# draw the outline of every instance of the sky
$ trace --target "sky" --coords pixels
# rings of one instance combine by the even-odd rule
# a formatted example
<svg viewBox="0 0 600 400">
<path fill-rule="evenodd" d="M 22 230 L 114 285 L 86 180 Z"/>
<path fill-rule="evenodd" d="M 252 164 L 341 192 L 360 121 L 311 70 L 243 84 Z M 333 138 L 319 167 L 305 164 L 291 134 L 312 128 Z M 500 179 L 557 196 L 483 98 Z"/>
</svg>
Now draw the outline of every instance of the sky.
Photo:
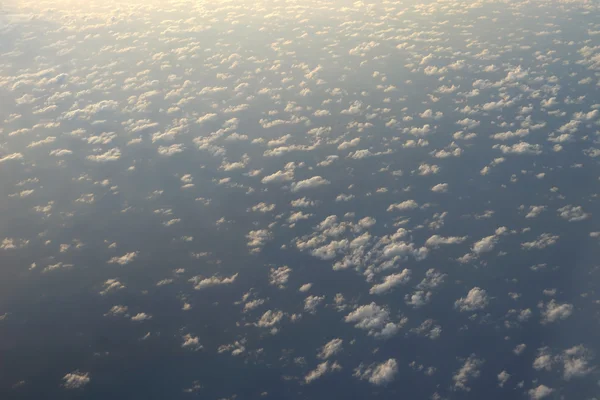
<svg viewBox="0 0 600 400">
<path fill-rule="evenodd" d="M 4 399 L 421 399 L 546 399 L 591 400 L 600 398 L 599 341 L 600 226 L 597 222 L 600 143 L 600 3 L 586 0 L 292 1 L 8 1 L 0 7 L 0 396 Z"/>
</svg>

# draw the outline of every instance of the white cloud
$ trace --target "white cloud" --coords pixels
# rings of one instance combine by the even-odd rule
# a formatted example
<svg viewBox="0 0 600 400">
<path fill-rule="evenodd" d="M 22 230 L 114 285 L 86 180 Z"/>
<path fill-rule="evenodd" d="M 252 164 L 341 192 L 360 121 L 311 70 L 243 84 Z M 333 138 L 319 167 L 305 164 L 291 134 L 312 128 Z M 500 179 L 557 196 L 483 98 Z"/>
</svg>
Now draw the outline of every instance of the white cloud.
<svg viewBox="0 0 600 400">
<path fill-rule="evenodd" d="M 521 247 L 526 250 L 537 249 L 543 249 L 552 245 L 553 245 L 558 241 L 559 237 L 558 235 L 552 235 L 548 233 L 542 233 L 535 241 L 521 243 Z"/>
<path fill-rule="evenodd" d="M 72 372 L 65 375 L 62 379 L 64 381 L 63 386 L 67 389 L 79 389 L 85 387 L 90 381 L 89 373 L 84 373 L 77 370 Z"/>
<path fill-rule="evenodd" d="M 411 274 L 411 269 L 405 269 L 400 273 L 392 274 L 385 277 L 383 283 L 373 285 L 370 290 L 370 294 L 382 294 L 388 292 L 396 286 L 406 283 L 410 280 Z"/>
<path fill-rule="evenodd" d="M 0 163 L 2 163 L 13 160 L 19 160 L 23 159 L 23 155 L 20 153 L 13 153 L 0 158 Z"/>
<path fill-rule="evenodd" d="M 355 376 L 361 379 L 367 379 L 371 383 L 378 386 L 384 386 L 393 381 L 398 373 L 398 365 L 396 359 L 391 358 L 386 361 L 379 364 L 374 364 L 366 368 L 366 370 L 362 364 L 355 370 L 354 376 Z"/>
<path fill-rule="evenodd" d="M 225 277 L 221 278 L 216 275 L 208 278 L 203 278 L 200 276 L 196 276 L 189 279 L 189 282 L 193 282 L 195 290 L 201 290 L 210 287 L 222 285 L 226 285 L 234 283 L 238 275 L 237 273 L 229 277 Z"/>
<path fill-rule="evenodd" d="M 323 359 L 327 359 L 336 354 L 342 351 L 343 347 L 343 340 L 339 338 L 335 338 L 330 341 L 323 346 L 320 350 L 318 354 L 318 358 Z"/>
<path fill-rule="evenodd" d="M 542 322 L 543 324 L 556 322 L 568 318 L 572 314 L 573 310 L 573 305 L 566 303 L 557 303 L 554 299 L 546 304 L 546 308 L 542 312 Z"/>
<path fill-rule="evenodd" d="M 460 244 L 464 242 L 467 238 L 466 236 L 460 237 L 456 236 L 444 237 L 436 234 L 429 237 L 425 243 L 426 246 L 436 248 L 442 245 Z"/>
<path fill-rule="evenodd" d="M 354 323 L 357 328 L 369 331 L 369 335 L 385 337 L 390 337 L 396 334 L 398 331 L 407 321 L 406 319 L 402 319 L 397 323 L 390 322 L 390 315 L 388 310 L 372 302 L 372 303 L 358 307 L 357 309 L 349 313 L 344 319 L 346 323 Z"/>
<path fill-rule="evenodd" d="M 532 144 L 525 142 L 520 142 L 511 146 L 503 145 L 494 145 L 493 148 L 496 149 L 500 149 L 502 153 L 507 154 L 525 154 L 538 155 L 542 153 L 541 146 L 537 144 Z"/>
<path fill-rule="evenodd" d="M 552 389 L 542 384 L 534 388 L 529 390 L 528 393 L 531 399 L 534 400 L 539 400 L 544 398 L 548 396 L 555 391 Z"/>
<path fill-rule="evenodd" d="M 387 209 L 388 213 L 389 212 L 397 210 L 403 211 L 404 210 L 409 210 L 414 209 L 418 207 L 418 203 L 416 201 L 412 200 L 407 200 L 400 203 L 395 203 L 390 205 Z"/>
<path fill-rule="evenodd" d="M 131 320 L 137 322 L 139 322 L 151 319 L 152 317 L 152 316 L 143 312 L 141 312 L 131 317 Z"/>
<path fill-rule="evenodd" d="M 289 276 L 292 270 L 287 266 L 284 266 L 276 268 L 271 268 L 269 275 L 269 284 L 276 286 L 280 289 L 284 289 L 289 279 Z"/>
<path fill-rule="evenodd" d="M 562 207 L 557 210 L 560 217 L 570 222 L 575 222 L 584 220 L 590 217 L 590 214 L 584 212 L 581 206 L 565 205 L 567 206 Z"/>
<path fill-rule="evenodd" d="M 564 351 L 561 357 L 562 358 L 564 371 L 563 376 L 565 380 L 569 380 L 572 378 L 583 377 L 589 374 L 595 368 L 589 365 L 592 358 L 590 351 L 586 349 L 583 345 L 579 345 L 570 348 Z"/>
<path fill-rule="evenodd" d="M 474 311 L 483 309 L 489 304 L 489 299 L 485 290 L 478 287 L 473 287 L 468 293 L 466 297 L 458 299 L 455 303 L 455 308 L 457 308 L 461 311 Z"/>
<path fill-rule="evenodd" d="M 475 354 L 471 354 L 465 361 L 462 367 L 457 371 L 453 377 L 454 384 L 454 388 L 465 391 L 470 391 L 470 389 L 467 385 L 470 380 L 478 378 L 480 375 L 480 369 L 483 364 L 483 360 L 478 358 L 477 358 Z"/>
<path fill-rule="evenodd" d="M 198 337 L 195 337 L 190 334 L 187 334 L 182 337 L 183 342 L 181 346 L 182 348 L 189 349 L 194 351 L 198 351 L 204 347 L 200 344 Z"/>
<path fill-rule="evenodd" d="M 309 189 L 314 188 L 321 186 L 330 184 L 330 182 L 320 176 L 315 176 L 308 179 L 297 182 L 292 183 L 291 188 L 291 192 L 297 192 L 301 190 Z"/>
<path fill-rule="evenodd" d="M 121 156 L 121 153 L 119 148 L 113 148 L 104 153 L 97 155 L 91 155 L 87 156 L 87 159 L 91 161 L 98 162 L 103 162 L 114 161 L 118 160 Z"/>
<path fill-rule="evenodd" d="M 130 252 L 125 254 L 122 256 L 118 257 L 116 256 L 111 258 L 108 262 L 110 264 L 114 264 L 125 265 L 133 261 L 139 254 L 139 252 L 135 251 L 134 252 Z"/>
</svg>

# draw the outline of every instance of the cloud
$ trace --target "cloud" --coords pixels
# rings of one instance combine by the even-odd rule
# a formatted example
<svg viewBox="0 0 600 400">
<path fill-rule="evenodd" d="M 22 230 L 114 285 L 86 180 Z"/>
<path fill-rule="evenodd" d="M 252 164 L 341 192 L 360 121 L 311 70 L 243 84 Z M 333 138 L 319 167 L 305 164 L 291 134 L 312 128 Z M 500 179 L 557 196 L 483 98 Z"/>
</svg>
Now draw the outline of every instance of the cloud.
<svg viewBox="0 0 600 400">
<path fill-rule="evenodd" d="M 318 353 L 317 357 L 321 359 L 327 359 L 336 354 L 342 351 L 343 347 L 343 340 L 339 338 L 336 338 L 331 340 L 322 347 Z"/>
<path fill-rule="evenodd" d="M 511 146 L 503 145 L 494 145 L 493 148 L 496 149 L 500 149 L 502 153 L 507 154 L 518 154 L 523 155 L 527 154 L 532 155 L 538 155 L 542 153 L 541 146 L 537 144 L 532 144 L 525 142 L 520 142 Z"/>
<path fill-rule="evenodd" d="M 529 390 L 528 393 L 531 399 L 534 400 L 539 400 L 544 398 L 548 396 L 555 391 L 552 389 L 542 384 L 534 388 Z"/>
<path fill-rule="evenodd" d="M 552 235 L 548 233 L 542 233 L 535 241 L 521 243 L 521 247 L 526 250 L 537 249 L 543 249 L 552 245 L 553 245 L 558 241 L 559 237 L 558 235 Z"/>
<path fill-rule="evenodd" d="M 305 298 L 304 305 L 304 309 L 305 311 L 313 314 L 316 313 L 316 309 L 321 302 L 326 298 L 323 296 L 318 296 L 312 295 Z"/>
<path fill-rule="evenodd" d="M 119 257 L 117 256 L 111 258 L 108 262 L 110 264 L 115 264 L 124 265 L 128 264 L 134 260 L 136 259 L 139 254 L 139 252 L 135 251 L 134 252 L 130 252 L 125 254 L 124 255 Z"/>
<path fill-rule="evenodd" d="M 416 201 L 412 200 L 407 200 L 400 203 L 395 203 L 390 205 L 387 209 L 388 212 L 399 210 L 401 211 L 414 209 L 418 207 L 418 203 Z"/>
<path fill-rule="evenodd" d="M 263 177 L 261 181 L 264 184 L 277 183 L 281 183 L 293 180 L 294 178 L 294 171 L 291 169 L 283 171 L 278 171 L 270 175 Z"/>
<path fill-rule="evenodd" d="M 373 302 L 372 303 L 358 307 L 357 309 L 349 313 L 344 319 L 346 323 L 354 323 L 356 328 L 367 330 L 370 335 L 378 337 L 390 337 L 396 334 L 399 330 L 407 321 L 407 319 L 402 319 L 397 323 L 390 322 L 390 315 L 387 309 L 379 306 Z"/>
<path fill-rule="evenodd" d="M 583 345 L 578 345 L 565 350 L 561 356 L 564 370 L 563 375 L 564 380 L 569 380 L 573 378 L 579 378 L 587 375 L 594 370 L 594 367 L 589 365 L 592 358 L 590 351 L 586 349 Z"/>
<path fill-rule="evenodd" d="M 478 287 L 473 287 L 468 293 L 466 297 L 458 299 L 455 303 L 455 308 L 458 308 L 461 312 L 468 311 L 474 311 L 483 309 L 489 304 L 489 299 L 485 290 Z"/>
<path fill-rule="evenodd" d="M 113 148 L 104 153 L 97 155 L 91 155 L 87 156 L 87 159 L 91 161 L 98 162 L 105 162 L 114 161 L 118 160 L 121 156 L 121 152 L 119 148 Z"/>
<path fill-rule="evenodd" d="M 453 377 L 454 384 L 454 388 L 460 390 L 466 391 L 470 391 L 470 387 L 467 386 L 470 380 L 478 378 L 480 375 L 480 369 L 484 362 L 482 359 L 477 358 L 475 354 L 471 354 L 465 361 L 461 368 L 457 371 Z"/>
<path fill-rule="evenodd" d="M 305 376 L 304 380 L 306 384 L 311 384 L 314 380 L 318 379 L 324 375 L 329 372 L 341 370 L 341 366 L 336 362 L 330 364 L 330 361 L 325 361 L 317 366 L 314 370 L 311 371 Z"/>
<path fill-rule="evenodd" d="M 200 276 L 196 276 L 189 279 L 189 282 L 194 283 L 194 290 L 201 290 L 210 287 L 222 285 L 226 285 L 234 283 L 237 277 L 238 277 L 238 273 L 237 273 L 229 277 L 225 277 L 221 278 L 216 275 L 208 278 L 203 278 Z"/>
<path fill-rule="evenodd" d="M 137 322 L 145 321 L 148 320 L 152 319 L 152 316 L 143 312 L 141 312 L 131 317 L 131 320 Z"/>
<path fill-rule="evenodd" d="M 373 285 L 370 290 L 370 294 L 375 294 L 379 295 L 388 292 L 396 286 L 407 283 L 410 279 L 411 275 L 411 269 L 405 269 L 400 273 L 392 274 L 385 277 L 383 283 Z"/>
<path fill-rule="evenodd" d="M 308 179 L 297 182 L 292 183 L 291 188 L 291 192 L 297 192 L 303 190 L 315 188 L 321 186 L 328 185 L 331 183 L 325 179 L 320 176 L 315 176 Z"/>
<path fill-rule="evenodd" d="M 13 153 L 0 158 L 0 163 L 2 163 L 13 160 L 19 160 L 23 159 L 23 155 L 20 153 Z"/>
<path fill-rule="evenodd" d="M 448 186 L 450 186 L 446 183 L 439 183 L 441 184 L 437 184 L 431 188 L 431 191 L 438 193 L 446 193 L 448 190 Z"/>
<path fill-rule="evenodd" d="M 180 346 L 185 349 L 189 349 L 195 351 L 201 350 L 203 347 L 200 343 L 199 338 L 195 337 L 190 334 L 187 334 L 182 337 L 183 342 Z"/>
<path fill-rule="evenodd" d="M 287 266 L 283 266 L 278 268 L 271 268 L 269 276 L 269 284 L 276 286 L 280 289 L 284 289 L 289 279 L 289 276 L 292 270 Z"/>
<path fill-rule="evenodd" d="M 545 308 L 542 312 L 542 324 L 553 323 L 568 318 L 572 314 L 573 310 L 573 305 L 566 303 L 557 303 L 554 299 L 547 303 Z"/>
<path fill-rule="evenodd" d="M 62 378 L 63 382 L 63 386 L 67 389 L 80 389 L 84 387 L 89 384 L 91 380 L 88 373 L 84 373 L 77 370 L 67 374 Z"/>
<path fill-rule="evenodd" d="M 560 217 L 570 222 L 575 222 L 584 220 L 590 217 L 590 214 L 584 212 L 581 206 L 566 205 L 566 206 L 559 208 L 557 211 Z"/>
<path fill-rule="evenodd" d="M 379 364 L 373 364 L 365 368 L 362 364 L 355 370 L 354 376 L 364 380 L 364 379 L 368 380 L 372 384 L 378 386 L 385 386 L 393 381 L 398 373 L 398 365 L 396 359 L 391 358 L 386 361 Z"/>
<path fill-rule="evenodd" d="M 445 237 L 435 234 L 426 240 L 425 245 L 429 247 L 437 248 L 441 245 L 445 245 L 460 244 L 464 242 L 467 238 L 467 236 L 460 237 L 456 236 Z"/>
<path fill-rule="evenodd" d="M 120 290 L 126 288 L 126 286 L 124 285 L 116 279 L 112 278 L 114 279 L 109 279 L 104 282 L 103 285 L 103 290 L 99 292 L 101 295 L 105 295 L 113 291 Z"/>
<path fill-rule="evenodd" d="M 169 146 L 159 146 L 157 150 L 158 154 L 162 156 L 171 156 L 182 152 L 186 149 L 185 148 L 183 144 L 173 144 Z"/>
</svg>

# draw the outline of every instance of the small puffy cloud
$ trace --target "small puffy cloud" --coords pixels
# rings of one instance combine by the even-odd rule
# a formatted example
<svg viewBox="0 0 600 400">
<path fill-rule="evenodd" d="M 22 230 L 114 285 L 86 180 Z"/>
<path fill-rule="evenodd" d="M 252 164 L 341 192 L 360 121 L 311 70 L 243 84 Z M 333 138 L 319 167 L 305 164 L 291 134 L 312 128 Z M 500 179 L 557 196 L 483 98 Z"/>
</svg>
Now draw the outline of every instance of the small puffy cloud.
<svg viewBox="0 0 600 400">
<path fill-rule="evenodd" d="M 222 285 L 226 285 L 234 283 L 238 275 L 237 273 L 229 277 L 224 277 L 222 278 L 217 276 L 213 276 L 208 278 L 203 278 L 200 276 L 196 276 L 189 279 L 189 282 L 193 282 L 195 290 L 201 290 L 210 287 Z"/>
<path fill-rule="evenodd" d="M 542 312 L 542 323 L 544 324 L 556 322 L 568 318 L 572 313 L 574 308 L 572 304 L 564 303 L 557 303 L 554 299 L 546 304 L 545 308 Z"/>
<path fill-rule="evenodd" d="M 536 249 L 543 249 L 552 245 L 553 245 L 558 241 L 559 237 L 558 235 L 552 235 L 548 233 L 542 233 L 536 240 L 529 242 L 525 242 L 521 244 L 522 248 L 527 250 Z"/>
<path fill-rule="evenodd" d="M 582 221 L 590 217 L 590 214 L 584 212 L 581 206 L 576 206 L 568 205 L 558 209 L 557 211 L 560 217 L 570 222 Z"/>
<path fill-rule="evenodd" d="M 62 378 L 63 382 L 63 386 L 67 389 L 80 389 L 86 386 L 90 381 L 89 373 L 84 373 L 77 370 L 67 374 Z"/>
<path fill-rule="evenodd" d="M 466 236 L 460 237 L 456 236 L 444 237 L 436 234 L 429 237 L 425 243 L 426 246 L 436 248 L 442 245 L 460 244 L 464 242 L 467 238 Z"/>
<path fill-rule="evenodd" d="M 255 230 L 249 232 L 246 236 L 248 240 L 247 246 L 251 248 L 259 248 L 265 245 L 267 241 L 272 238 L 271 232 L 265 229 Z"/>
<path fill-rule="evenodd" d="M 98 292 L 102 295 L 106 295 L 110 292 L 123 289 L 127 286 L 124 285 L 116 279 L 112 278 L 114 279 L 109 279 L 104 282 L 102 291 Z"/>
<path fill-rule="evenodd" d="M 23 159 L 23 155 L 20 153 L 14 153 L 10 154 L 0 158 L 0 163 L 2 163 L 13 160 L 19 160 Z"/>
<path fill-rule="evenodd" d="M 563 364 L 563 378 L 566 380 L 579 377 L 583 377 L 589 374 L 595 368 L 589 365 L 592 358 L 591 352 L 582 345 L 578 345 L 570 348 L 564 351 L 561 356 Z"/>
<path fill-rule="evenodd" d="M 117 256 L 113 257 L 109 260 L 108 261 L 109 264 L 114 264 L 125 265 L 130 263 L 137 258 L 139 252 L 135 251 L 134 252 L 130 252 L 125 254 L 124 255 L 119 257 Z"/>
<path fill-rule="evenodd" d="M 528 393 L 531 399 L 534 400 L 539 400 L 544 398 L 548 396 L 555 391 L 552 389 L 542 384 L 534 388 L 529 390 Z"/>
<path fill-rule="evenodd" d="M 390 337 L 396 334 L 399 330 L 408 320 L 404 318 L 397 323 L 390 322 L 390 316 L 389 311 L 385 308 L 377 305 L 376 303 L 372 302 L 372 303 L 358 307 L 357 309 L 349 313 L 344 319 L 346 323 L 353 323 L 356 328 L 367 330 L 370 335 L 378 337 Z"/>
<path fill-rule="evenodd" d="M 289 276 L 292 270 L 287 266 L 283 266 L 278 268 L 271 268 L 269 275 L 269 284 L 276 286 L 280 289 L 284 289 L 289 279 Z"/>
<path fill-rule="evenodd" d="M 119 305 L 115 305 L 105 314 L 103 315 L 108 316 L 117 316 L 124 315 L 128 311 L 128 307 L 127 306 Z"/>
<path fill-rule="evenodd" d="M 306 384 L 311 384 L 314 380 L 318 379 L 324 375 L 329 372 L 337 371 L 341 369 L 341 366 L 336 362 L 330 363 L 329 361 L 325 361 L 318 365 L 315 369 L 311 371 L 305 376 L 304 380 Z"/>
<path fill-rule="evenodd" d="M 320 350 L 318 354 L 318 358 L 323 359 L 327 359 L 336 354 L 342 351 L 343 347 L 343 340 L 339 338 L 335 338 L 330 341 L 323 346 Z"/>
<path fill-rule="evenodd" d="M 290 181 L 294 179 L 294 173 L 293 169 L 288 169 L 284 171 L 278 171 L 270 175 L 263 177 L 261 181 L 263 184 L 278 183 L 282 183 Z"/>
<path fill-rule="evenodd" d="M 530 206 L 529 210 L 525 218 L 534 218 L 536 217 L 544 211 L 545 211 L 547 207 L 545 206 Z"/>
<path fill-rule="evenodd" d="M 316 309 L 322 302 L 325 298 L 325 296 L 318 296 L 312 295 L 305 298 L 304 305 L 304 309 L 305 311 L 313 314 L 316 313 Z"/>
<path fill-rule="evenodd" d="M 485 290 L 478 287 L 473 287 L 468 293 L 466 297 L 458 299 L 455 303 L 455 308 L 458 308 L 461 312 L 468 311 L 474 311 L 483 309 L 489 304 L 489 299 Z"/>
<path fill-rule="evenodd" d="M 87 156 L 87 159 L 91 161 L 98 162 L 105 162 L 114 161 L 118 160 L 121 156 L 121 152 L 119 148 L 113 148 L 104 153 L 96 155 L 91 155 Z"/>
<path fill-rule="evenodd" d="M 189 349 L 195 351 L 201 350 L 203 347 L 200 343 L 198 337 L 195 337 L 190 334 L 185 334 L 182 339 L 183 341 L 181 345 L 182 348 Z"/>
<path fill-rule="evenodd" d="M 306 283 L 308 284 L 303 284 L 298 290 L 301 292 L 308 292 L 312 287 L 312 283 Z"/>
<path fill-rule="evenodd" d="M 398 373 L 398 365 L 396 359 L 391 358 L 386 361 L 379 364 L 374 364 L 365 368 L 362 364 L 355 370 L 354 376 L 359 378 L 368 380 L 372 384 L 378 386 L 384 386 L 393 381 Z"/>
<path fill-rule="evenodd" d="M 283 312 L 278 310 L 274 311 L 272 310 L 268 310 L 261 316 L 259 320 L 256 324 L 256 326 L 264 328 L 268 328 L 273 327 L 281 321 L 283 317 Z"/>
<path fill-rule="evenodd" d="M 292 192 L 297 192 L 303 190 L 315 188 L 321 186 L 328 185 L 331 183 L 325 179 L 320 176 L 315 176 L 308 179 L 297 182 L 292 183 L 291 188 Z"/>
<path fill-rule="evenodd" d="M 382 294 L 388 292 L 396 286 L 406 283 L 410 280 L 411 274 L 411 269 L 405 269 L 400 273 L 392 274 L 385 277 L 382 283 L 373 285 L 370 290 L 370 294 Z"/>
<path fill-rule="evenodd" d="M 439 183 L 441 184 L 437 184 L 431 188 L 431 191 L 438 193 L 446 193 L 448 190 L 448 186 L 450 186 L 446 183 Z"/>
<path fill-rule="evenodd" d="M 497 376 L 498 381 L 498 385 L 501 387 L 503 387 L 505 383 L 509 380 L 511 376 L 507 371 L 503 370 Z"/>
<path fill-rule="evenodd" d="M 498 149 L 505 154 L 538 155 L 542 153 L 541 146 L 537 144 L 532 144 L 525 142 L 520 142 L 511 146 L 505 145 L 494 145 L 493 148 Z"/>
<path fill-rule="evenodd" d="M 404 211 L 402 210 L 409 210 L 414 209 L 418 207 L 418 203 L 416 201 L 412 200 L 407 200 L 400 203 L 395 203 L 390 205 L 387 209 L 388 213 L 396 210 Z"/>
<path fill-rule="evenodd" d="M 152 316 L 146 313 L 142 312 L 131 317 L 131 320 L 137 322 L 139 322 L 149 320 L 153 317 Z"/>
<path fill-rule="evenodd" d="M 481 253 L 489 252 L 493 250 L 498 241 L 498 235 L 492 235 L 483 238 L 475 243 L 472 248 L 472 252 L 478 255 L 483 254 Z"/>
<path fill-rule="evenodd" d="M 169 146 L 159 146 L 157 150 L 158 154 L 162 156 L 170 156 L 183 152 L 185 148 L 183 144 L 173 144 Z"/>
<path fill-rule="evenodd" d="M 471 354 L 465 361 L 461 368 L 457 371 L 453 377 L 454 384 L 454 388 L 460 390 L 466 391 L 470 391 L 470 389 L 467 385 L 470 380 L 478 378 L 480 375 L 480 369 L 483 364 L 483 360 L 478 358 L 477 358 L 475 354 Z"/>
</svg>

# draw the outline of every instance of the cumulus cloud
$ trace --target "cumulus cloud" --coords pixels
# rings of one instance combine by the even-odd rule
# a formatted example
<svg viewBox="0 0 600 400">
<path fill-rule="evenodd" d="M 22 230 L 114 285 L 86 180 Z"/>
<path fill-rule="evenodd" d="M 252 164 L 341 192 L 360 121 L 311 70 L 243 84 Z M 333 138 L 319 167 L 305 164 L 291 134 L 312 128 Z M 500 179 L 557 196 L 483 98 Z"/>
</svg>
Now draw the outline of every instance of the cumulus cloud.
<svg viewBox="0 0 600 400">
<path fill-rule="evenodd" d="M 194 283 L 194 290 L 200 290 L 211 287 L 216 286 L 222 285 L 226 285 L 234 283 L 237 278 L 239 274 L 237 273 L 229 277 L 225 277 L 213 276 L 208 278 L 204 278 L 200 276 L 196 276 L 189 279 L 189 282 Z"/>
<path fill-rule="evenodd" d="M 367 380 L 372 384 L 378 386 L 385 386 L 393 381 L 398 373 L 398 365 L 396 359 L 391 358 L 386 361 L 378 364 L 373 364 L 367 367 L 362 365 L 355 369 L 354 376 L 360 379 Z"/>
<path fill-rule="evenodd" d="M 455 308 L 457 308 L 461 311 L 474 311 L 484 309 L 489 303 L 489 298 L 486 291 L 478 287 L 473 287 L 468 293 L 466 297 L 456 300 L 455 304 Z"/>
<path fill-rule="evenodd" d="M 297 192 L 303 190 L 315 188 L 321 186 L 328 185 L 331 183 L 325 179 L 320 176 L 315 176 L 308 179 L 292 183 L 291 188 L 291 192 Z"/>
<path fill-rule="evenodd" d="M 339 338 L 336 338 L 331 340 L 322 347 L 319 352 L 317 357 L 321 359 L 327 359 L 338 353 L 342 351 L 343 347 L 343 340 Z"/>
<path fill-rule="evenodd" d="M 63 386 L 67 389 L 79 389 L 83 388 L 90 383 L 91 380 L 88 373 L 85 373 L 77 370 L 67 374 L 62 378 L 63 382 Z"/>
<path fill-rule="evenodd" d="M 467 386 L 471 380 L 478 378 L 482 372 L 480 370 L 484 362 L 483 360 L 478 358 L 475 354 L 471 354 L 464 362 L 461 368 L 457 371 L 453 377 L 454 384 L 454 388 L 458 390 L 470 391 L 470 387 Z"/>
<path fill-rule="evenodd" d="M 115 256 L 108 260 L 109 265 L 110 264 L 115 264 L 124 265 L 128 264 L 132 262 L 136 259 L 139 254 L 139 252 L 135 251 L 134 252 L 130 252 L 125 254 L 122 256 Z"/>
<path fill-rule="evenodd" d="M 357 309 L 349 313 L 344 319 L 346 323 L 353 323 L 356 328 L 367 330 L 370 335 L 378 337 L 390 337 L 396 334 L 407 321 L 407 319 L 403 318 L 397 323 L 390 322 L 390 313 L 386 308 L 379 306 L 373 302 L 372 303 L 358 307 Z"/>
<path fill-rule="evenodd" d="M 572 314 L 573 310 L 573 305 L 568 303 L 557 303 L 554 299 L 548 302 L 542 312 L 542 323 L 544 324 L 551 323 L 566 319 Z"/>
<path fill-rule="evenodd" d="M 391 290 L 395 287 L 399 285 L 407 283 L 410 279 L 411 275 L 411 269 L 405 269 L 400 273 L 392 274 L 385 277 L 382 283 L 373 285 L 370 290 L 370 294 L 376 294 L 378 295 L 383 294 Z"/>
</svg>

